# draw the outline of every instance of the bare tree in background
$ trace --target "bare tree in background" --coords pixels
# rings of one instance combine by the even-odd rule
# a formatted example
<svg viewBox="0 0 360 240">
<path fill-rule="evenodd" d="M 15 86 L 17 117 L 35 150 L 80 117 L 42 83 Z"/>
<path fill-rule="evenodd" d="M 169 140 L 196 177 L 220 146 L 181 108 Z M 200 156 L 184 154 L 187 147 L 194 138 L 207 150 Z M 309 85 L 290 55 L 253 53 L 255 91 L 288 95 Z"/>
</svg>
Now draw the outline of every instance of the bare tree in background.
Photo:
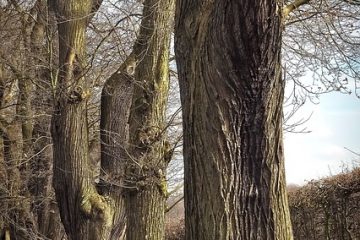
<svg viewBox="0 0 360 240">
<path fill-rule="evenodd" d="M 4 234 L 31 239 L 39 238 L 50 239 L 63 239 L 64 235 L 61 224 L 52 186 L 52 143 L 50 133 L 50 123 L 52 111 L 53 91 L 56 85 L 58 69 L 57 38 L 57 29 L 53 12 L 47 8 L 47 1 L 37 0 L 35 1 L 4 1 L 0 3 L 1 14 L 0 19 L 1 26 L 0 31 L 3 44 L 0 49 L 1 77 L 1 134 L 2 139 L 1 152 L 1 189 L 0 194 L 1 204 L 0 237 Z M 112 48 L 121 41 L 124 46 L 129 45 L 125 40 L 134 33 L 136 28 L 125 25 L 126 36 L 118 37 L 118 30 L 114 27 L 123 28 L 123 24 L 132 20 L 129 16 L 116 25 L 109 24 L 115 17 L 122 16 L 119 11 L 130 11 L 133 16 L 142 17 L 134 11 L 139 9 L 139 4 L 129 2 L 125 4 L 118 4 L 116 13 L 113 4 L 111 11 L 119 15 L 109 18 L 109 12 L 102 10 L 102 19 L 94 19 L 93 25 L 99 27 L 107 19 L 107 28 L 101 28 L 105 33 L 92 31 L 90 37 L 97 37 L 96 41 L 89 43 L 91 55 L 86 54 L 86 58 L 91 58 L 91 66 L 87 65 L 85 72 L 87 77 L 91 77 L 91 85 L 95 93 L 91 98 L 91 104 L 87 106 L 91 115 L 89 128 L 92 134 L 90 140 L 90 153 L 92 158 L 97 157 L 95 139 L 99 137 L 98 120 L 100 114 L 93 114 L 96 107 L 99 113 L 99 107 L 96 102 L 100 102 L 100 97 L 95 97 L 101 93 L 99 79 L 105 71 L 113 71 L 106 59 L 105 49 L 100 48 L 104 45 L 108 48 Z M 112 66 L 119 64 L 120 59 L 112 57 L 113 62 Z M 115 41 L 110 47 L 106 40 Z M 120 52 L 122 46 L 117 48 Z M 13 154 L 8 154 L 10 150 Z"/>
<path fill-rule="evenodd" d="M 55 222 L 59 220 L 51 193 L 50 168 L 49 148 L 50 144 L 49 137 L 49 126 L 50 120 L 49 115 L 51 90 L 50 83 L 50 74 L 51 57 L 47 54 L 52 48 L 52 37 L 50 32 L 46 1 L 39 0 L 26 3 L 15 1 L 10 1 L 5 5 L 1 5 L 1 37 L 6 40 L 0 51 L 0 62 L 2 66 L 1 89 L 1 132 L 3 141 L 2 150 L 4 162 L 1 197 L 2 201 L 1 209 L 2 215 L 0 233 L 21 239 L 30 239 L 42 237 L 56 239 L 61 235 L 61 225 Z"/>
<path fill-rule="evenodd" d="M 348 4 L 357 2 L 355 1 L 343 1 L 323 0 L 321 1 L 294 1 L 298 4 L 290 5 L 284 31 L 282 56 L 284 73 L 288 95 L 285 105 L 285 129 L 289 131 L 296 131 L 297 124 L 305 121 L 295 122 L 293 117 L 297 110 L 308 101 L 319 103 L 319 95 L 335 91 L 341 93 L 359 97 L 359 54 L 358 45 L 360 44 L 359 33 L 359 17 L 360 6 Z M 306 122 L 307 117 L 303 118 Z"/>
<path fill-rule="evenodd" d="M 25 37 L 28 45 L 24 47 L 10 46 L 15 48 L 2 48 L 1 63 L 1 86 L 3 101 L 1 114 L 4 118 L 2 131 L 5 142 L 4 148 L 6 155 L 10 145 L 17 157 L 13 160 L 6 158 L 1 163 L 5 170 L 1 172 L 1 179 L 10 184 L 1 186 L 1 199 L 6 199 L 0 208 L 9 215 L 2 215 L 1 228 L 1 234 L 7 233 L 20 237 L 20 232 L 24 233 L 24 239 L 40 237 L 55 239 L 55 233 L 62 234 L 59 230 L 50 228 L 62 225 L 58 223 L 52 223 L 52 217 L 58 217 L 52 198 L 52 189 L 49 185 L 52 176 L 49 171 L 52 167 L 51 147 L 49 139 L 49 115 L 52 111 L 51 107 L 52 91 L 57 86 L 55 100 L 59 102 L 68 96 L 65 92 L 69 91 L 70 98 L 81 97 L 75 94 L 83 87 L 74 88 L 71 78 L 80 85 L 86 85 L 94 91 L 94 96 L 87 96 L 86 112 L 90 112 L 88 129 L 92 132 L 89 138 L 89 149 L 90 157 L 82 167 L 87 168 L 85 179 L 95 186 L 93 174 L 100 170 L 93 170 L 97 156 L 96 151 L 99 134 L 98 111 L 102 80 L 110 75 L 106 72 L 115 71 L 122 59 L 116 56 L 125 56 L 132 47 L 132 41 L 128 42 L 127 39 L 136 39 L 137 22 L 141 17 L 142 6 L 136 1 L 129 1 L 125 3 L 118 3 L 111 1 L 105 2 L 105 7 L 111 10 L 102 9 L 99 16 L 90 25 L 91 37 L 97 37 L 94 41 L 80 42 L 71 34 L 81 33 L 84 29 L 79 22 L 72 24 L 73 19 L 67 22 L 63 19 L 68 12 L 64 15 L 58 13 L 58 18 L 62 35 L 68 29 L 73 30 L 65 37 L 59 36 L 62 58 L 67 51 L 88 44 L 90 55 L 82 48 L 80 52 L 79 59 L 75 59 L 76 65 L 75 73 L 81 75 L 77 77 L 71 74 L 63 76 L 67 70 L 68 64 L 53 64 L 57 61 L 57 51 L 52 46 L 56 31 L 49 26 L 49 14 L 45 2 L 39 0 L 28 4 L 24 3 L 18 5 L 16 1 L 12 1 L 2 8 L 1 23 L 6 25 L 2 30 L 4 41 L 10 43 L 9 36 L 16 36 L 10 26 L 14 25 L 14 29 L 18 28 L 14 12 L 19 13 L 19 17 L 26 17 L 23 22 L 28 25 L 26 31 L 19 32 L 20 38 Z M 168 22 L 163 23 L 168 27 L 163 27 L 142 30 L 144 39 L 136 43 L 140 57 L 148 56 L 148 50 L 156 40 L 151 40 L 155 31 L 159 36 L 159 40 L 163 34 L 164 43 L 160 55 L 164 56 L 170 32 L 171 7 L 166 9 L 160 16 L 152 13 L 157 9 L 154 1 L 149 15 L 144 21 L 152 24 L 151 17 L 161 20 L 161 16 L 168 15 Z M 29 125 L 33 130 L 31 142 L 27 141 L 30 151 L 26 157 L 21 156 L 22 141 L 21 120 Z M 114 224 L 107 229 L 112 238 L 116 238 L 123 233 L 124 222 L 115 220 L 116 216 L 122 215 L 125 210 L 118 208 L 118 214 L 114 212 Z M 24 78 L 30 85 L 30 89 L 25 93 L 32 95 L 25 99 L 25 94 L 18 94 L 16 87 Z M 27 209 L 28 218 L 18 213 L 16 208 L 12 208 L 21 200 L 23 204 L 22 209 Z M 164 181 L 165 170 L 158 185 L 160 193 L 166 192 Z M 95 226 L 89 231 L 96 240 L 98 232 L 104 230 Z M 87 222 L 83 225 L 92 225 L 91 218 L 80 216 L 77 220 Z M 11 142 L 6 139 L 12 125 L 14 129 Z M 27 223 L 26 230 L 22 222 L 28 219 L 34 222 L 33 228 Z M 99 184 L 97 189 L 107 197 L 104 185 Z M 17 99 L 27 103 L 27 107 L 17 107 Z M 162 101 L 166 101 L 166 78 L 161 78 L 165 82 Z M 165 129 L 159 142 L 164 143 L 165 135 Z M 162 68 L 165 64 L 166 58 L 155 61 L 163 63 Z M 15 189 L 14 185 L 21 185 L 21 192 Z M 59 78 L 57 74 L 58 70 L 56 65 L 61 67 Z M 76 104 L 71 99 L 65 103 Z M 52 0 L 53 11 L 57 7 Z M 103 164 L 103 175 L 107 165 Z M 109 205 L 115 203 L 109 198 Z M 35 224 L 37 218 L 39 225 L 39 229 Z M 27 112 L 33 116 L 23 116 Z M 86 114 L 81 119 L 87 121 Z M 69 87 L 62 85 L 66 81 Z M 112 120 L 120 119 L 121 115 Z M 69 47 L 69 42 L 75 46 Z M 92 14 L 86 18 L 90 20 Z M 19 173 L 20 168 L 24 174 Z M 63 107 L 58 105 L 58 110 Z M 126 123 L 127 119 L 121 119 Z M 32 195 L 27 194 L 28 190 Z M 96 4 L 94 8 L 100 6 Z M 13 172 L 17 174 L 7 174 Z M 23 32 L 27 34 L 22 36 Z"/>
</svg>

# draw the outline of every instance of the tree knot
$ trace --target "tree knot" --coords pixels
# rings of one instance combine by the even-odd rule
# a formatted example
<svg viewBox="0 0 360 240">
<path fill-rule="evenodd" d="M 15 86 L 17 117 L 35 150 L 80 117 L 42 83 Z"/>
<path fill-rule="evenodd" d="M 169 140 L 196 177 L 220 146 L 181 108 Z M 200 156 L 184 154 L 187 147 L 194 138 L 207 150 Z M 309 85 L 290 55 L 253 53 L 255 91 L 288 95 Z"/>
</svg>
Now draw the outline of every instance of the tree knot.
<svg viewBox="0 0 360 240">
<path fill-rule="evenodd" d="M 91 95 L 91 93 L 89 89 L 84 89 L 80 86 L 78 86 L 71 90 L 68 96 L 68 103 L 72 104 L 76 104 L 82 102 L 80 101 L 87 100 Z"/>
</svg>

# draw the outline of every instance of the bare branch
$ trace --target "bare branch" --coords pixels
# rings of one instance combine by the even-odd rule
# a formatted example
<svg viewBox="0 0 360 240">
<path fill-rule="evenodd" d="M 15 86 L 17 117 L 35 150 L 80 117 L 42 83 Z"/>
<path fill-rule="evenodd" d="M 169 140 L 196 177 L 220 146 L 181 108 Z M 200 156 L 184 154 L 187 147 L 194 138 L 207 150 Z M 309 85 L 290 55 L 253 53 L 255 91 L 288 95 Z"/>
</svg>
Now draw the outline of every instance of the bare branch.
<svg viewBox="0 0 360 240">
<path fill-rule="evenodd" d="M 285 18 L 293 11 L 298 8 L 302 5 L 306 4 L 310 2 L 310 0 L 296 0 L 292 3 L 287 5 L 283 8 L 283 17 Z"/>
<path fill-rule="evenodd" d="M 352 5 L 360 5 L 360 0 L 343 0 L 343 1 Z"/>
<path fill-rule="evenodd" d="M 104 0 L 93 0 L 92 9 L 92 13 L 96 13 L 100 7 L 103 1 Z"/>
<path fill-rule="evenodd" d="M 183 196 L 176 201 L 170 206 L 166 208 L 165 213 L 167 213 L 172 209 L 179 203 L 184 199 L 184 196 Z"/>
<path fill-rule="evenodd" d="M 355 155 L 359 157 L 360 157 L 360 153 L 354 151 L 346 147 L 343 148 Z"/>
</svg>

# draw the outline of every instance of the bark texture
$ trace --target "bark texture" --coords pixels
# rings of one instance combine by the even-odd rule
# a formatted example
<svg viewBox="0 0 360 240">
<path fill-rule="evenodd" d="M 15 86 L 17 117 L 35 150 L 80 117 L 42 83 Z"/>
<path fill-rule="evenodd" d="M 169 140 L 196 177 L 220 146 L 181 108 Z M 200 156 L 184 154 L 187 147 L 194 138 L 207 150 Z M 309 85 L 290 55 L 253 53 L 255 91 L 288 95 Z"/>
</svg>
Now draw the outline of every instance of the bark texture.
<svg viewBox="0 0 360 240">
<path fill-rule="evenodd" d="M 97 189 L 92 182 L 92 172 L 89 168 L 90 164 L 88 154 L 88 133 L 86 118 L 86 105 L 89 92 L 84 74 L 85 58 L 85 32 L 88 21 L 98 4 L 90 1 L 54 1 L 58 19 L 59 45 L 59 60 L 60 70 L 56 95 L 56 104 L 52 122 L 52 135 L 54 142 L 54 186 L 62 220 L 69 239 L 121 239 L 124 226 L 124 207 L 127 207 L 128 228 L 127 239 L 164 239 L 164 231 L 162 226 L 164 214 L 165 194 L 162 187 L 165 183 L 164 175 L 166 164 L 163 156 L 165 105 L 167 97 L 168 79 L 168 66 L 171 19 L 174 7 L 174 1 L 145 0 L 143 18 L 139 36 L 134 48 L 134 53 L 106 83 L 102 92 L 101 115 L 102 164 L 101 180 Z M 129 129 L 133 134 L 128 138 Z M 127 143 L 132 147 L 126 147 Z"/>
<path fill-rule="evenodd" d="M 169 57 L 170 39 L 175 2 L 174 0 L 145 0 L 143 14 L 139 36 L 134 46 L 134 51 L 136 58 L 136 66 L 134 74 L 134 87 L 129 119 L 129 154 L 126 162 L 124 183 L 125 187 L 124 191 L 127 220 L 127 230 L 126 234 L 128 240 L 157 239 L 164 239 L 164 219 L 165 203 L 167 195 L 165 174 L 168 163 L 166 144 L 166 131 L 165 114 L 169 84 Z"/>
<path fill-rule="evenodd" d="M 167 98 L 169 75 L 168 68 L 171 25 L 174 8 L 174 0 L 148 0 L 144 1 L 143 15 L 139 35 L 133 47 L 133 51 L 119 69 L 106 82 L 102 93 L 101 112 L 101 147 L 102 151 L 101 162 L 101 183 L 99 187 L 103 193 L 112 197 L 116 204 L 118 212 L 114 217 L 115 225 L 119 225 L 114 234 L 120 236 L 124 225 L 125 213 L 127 218 L 126 225 L 126 239 L 164 239 L 164 212 L 166 196 L 166 189 L 165 170 L 168 162 L 164 157 L 165 125 L 165 110 Z"/>
<path fill-rule="evenodd" d="M 282 21 L 282 1 L 262 0 L 229 1 L 221 0 L 178 0 L 177 5 L 175 31 L 175 47 L 179 78 L 183 111 L 185 179 L 186 239 L 202 240 L 209 239 L 266 239 L 287 240 L 292 239 L 292 233 L 285 186 L 282 127 L 282 107 L 284 91 L 284 82 L 281 76 L 280 60 Z"/>
<path fill-rule="evenodd" d="M 129 112 L 131 104 L 133 87 L 132 76 L 127 73 L 126 69 L 134 66 L 130 66 L 134 62 L 133 57 L 130 56 L 121 66 L 118 71 L 111 76 L 106 82 L 102 91 L 101 106 L 101 120 L 100 124 L 101 134 L 101 177 L 99 187 L 101 194 L 110 197 L 114 202 L 114 224 L 111 235 L 112 239 L 119 239 L 124 235 L 126 223 L 124 201 L 123 196 L 123 192 L 124 165 L 128 155 L 127 150 L 127 145 L 129 136 L 128 125 Z"/>
<path fill-rule="evenodd" d="M 90 95 L 86 80 L 84 76 L 86 62 L 85 49 L 86 28 L 94 10 L 95 3 L 89 0 L 84 1 L 72 0 L 62 1 L 53 1 L 58 20 L 59 48 L 59 63 L 60 69 L 55 97 L 56 103 L 52 121 L 52 136 L 54 144 L 54 185 L 62 222 L 69 239 L 79 240 L 100 239 L 109 239 L 111 231 L 113 218 L 112 200 L 99 195 L 93 183 L 90 165 L 88 146 L 87 101 Z"/>
</svg>

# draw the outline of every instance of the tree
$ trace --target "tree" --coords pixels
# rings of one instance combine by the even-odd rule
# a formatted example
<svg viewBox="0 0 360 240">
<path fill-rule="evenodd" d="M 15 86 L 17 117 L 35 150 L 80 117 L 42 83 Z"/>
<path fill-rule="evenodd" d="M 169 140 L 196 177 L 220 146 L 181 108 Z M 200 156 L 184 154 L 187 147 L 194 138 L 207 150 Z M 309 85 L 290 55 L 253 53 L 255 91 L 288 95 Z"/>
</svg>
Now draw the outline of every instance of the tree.
<svg viewBox="0 0 360 240">
<path fill-rule="evenodd" d="M 293 99 L 318 101 L 317 97 L 321 94 L 335 91 L 347 94 L 354 94 L 358 97 L 359 73 L 359 61 L 357 60 L 359 55 L 357 48 L 359 41 L 358 37 L 354 33 L 358 32 L 357 19 L 356 17 L 359 13 L 359 6 L 354 6 L 345 1 L 323 0 L 325 1 L 301 1 L 304 5 L 289 14 L 286 23 L 283 40 L 283 60 L 287 83 L 287 88 L 291 89 L 294 85 Z M 311 81 L 304 81 L 303 75 L 311 76 Z"/>
<path fill-rule="evenodd" d="M 49 114 L 49 100 L 50 92 L 48 60 L 46 50 L 51 48 L 48 23 L 50 18 L 47 14 L 47 6 L 45 0 L 37 0 L 25 3 L 17 1 L 5 1 L 0 4 L 1 17 L 0 21 L 2 26 L 1 36 L 3 44 L 0 50 L 1 80 L 1 138 L 2 142 L 1 149 L 2 176 L 1 183 L 1 202 L 0 235 L 9 234 L 11 238 L 28 239 L 47 237 L 55 240 L 61 233 L 58 228 L 62 226 L 54 223 L 57 219 L 56 206 L 50 193 L 52 192 L 50 181 L 50 160 L 47 153 L 50 145 L 48 138 Z M 35 97 L 34 91 L 38 92 Z"/>
<path fill-rule="evenodd" d="M 69 239 L 109 239 L 112 228 L 112 223 L 114 211 L 111 207 L 112 201 L 98 194 L 92 179 L 89 156 L 88 145 L 87 102 L 91 92 L 88 86 L 88 81 L 84 76 L 86 64 L 86 29 L 92 15 L 100 5 L 101 1 L 83 1 L 70 0 L 66 1 L 56 1 L 52 2 L 57 17 L 59 41 L 59 72 L 55 96 L 55 108 L 52 119 L 52 137 L 54 145 L 54 152 L 53 156 L 54 162 L 54 187 L 62 221 Z"/>
<path fill-rule="evenodd" d="M 167 195 L 166 178 L 166 169 L 172 154 L 172 149 L 166 138 L 166 110 L 169 87 L 169 69 L 170 37 L 172 30 L 173 15 L 175 4 L 175 0 L 149 0 L 144 2 L 143 19 L 139 38 L 134 48 L 138 60 L 134 78 L 135 82 L 131 109 L 129 119 L 129 128 L 130 134 L 129 143 L 130 155 L 127 162 L 125 180 L 130 188 L 126 193 L 125 198 L 128 219 L 127 234 L 127 239 L 164 239 L 164 214 Z"/>
<path fill-rule="evenodd" d="M 167 195 L 165 174 L 171 153 L 166 138 L 166 129 L 165 114 L 169 83 L 169 50 L 174 4 L 174 0 L 145 0 L 139 35 L 133 47 L 133 51 L 117 72 L 110 77 L 106 83 L 102 93 L 101 117 L 102 157 L 102 174 L 104 191 L 123 195 L 124 199 L 120 200 L 118 205 L 123 206 L 126 212 L 127 224 L 126 239 L 164 239 L 164 219 L 165 203 Z"/>
<path fill-rule="evenodd" d="M 54 143 L 54 187 L 59 205 L 62 222 L 70 239 L 118 239 L 122 237 L 125 223 L 124 215 L 126 212 L 127 224 L 127 239 L 164 239 L 163 223 L 166 194 L 166 182 L 165 175 L 169 152 L 166 151 L 165 130 L 165 111 L 168 89 L 169 73 L 168 69 L 171 22 L 175 1 L 149 0 L 144 2 L 143 16 L 139 35 L 134 46 L 133 52 L 114 74 L 106 82 L 102 93 L 101 114 L 101 137 L 102 143 L 101 180 L 98 186 L 93 183 L 88 143 L 87 102 L 90 96 L 89 81 L 85 76 L 87 64 L 86 51 L 86 29 L 90 18 L 99 6 L 100 2 L 68 0 L 70 1 L 54 1 L 54 7 L 58 20 L 59 48 L 59 64 L 60 68 L 55 98 L 55 109 L 52 122 L 52 135 Z"/>
<path fill-rule="evenodd" d="M 184 143 L 186 239 L 292 239 L 292 233 L 285 184 L 282 131 L 284 84 L 282 77 L 280 56 L 281 52 L 282 32 L 284 20 L 281 1 L 197 1 L 179 0 L 177 6 L 175 32 L 175 47 L 180 85 L 181 100 L 183 109 Z"/>
</svg>

